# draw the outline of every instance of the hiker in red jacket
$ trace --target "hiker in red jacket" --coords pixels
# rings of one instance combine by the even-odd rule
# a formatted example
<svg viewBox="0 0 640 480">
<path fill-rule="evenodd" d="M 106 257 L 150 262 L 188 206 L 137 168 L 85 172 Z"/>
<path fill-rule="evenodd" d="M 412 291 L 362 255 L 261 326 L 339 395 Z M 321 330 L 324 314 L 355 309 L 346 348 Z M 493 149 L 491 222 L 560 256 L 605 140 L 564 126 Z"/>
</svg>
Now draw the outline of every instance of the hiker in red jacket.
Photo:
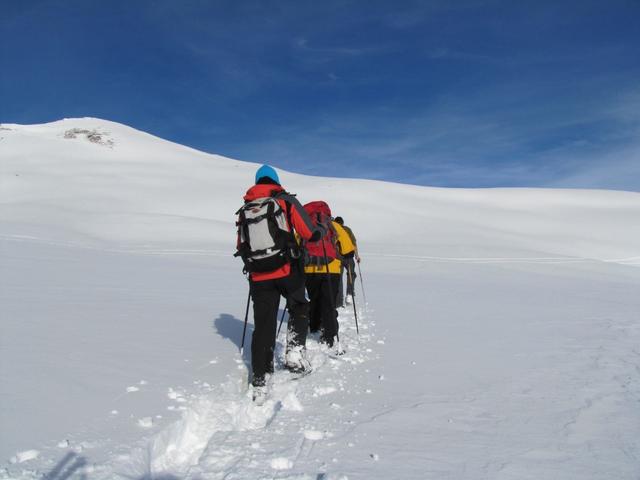
<svg viewBox="0 0 640 480">
<path fill-rule="evenodd" d="M 331 211 L 329 205 L 323 201 L 315 201 L 303 205 L 314 223 L 326 226 L 327 234 L 321 239 L 317 241 L 310 240 L 305 244 L 307 255 L 307 263 L 305 267 L 307 291 L 310 299 L 310 326 L 312 332 L 321 331 L 320 340 L 334 353 L 339 355 L 344 353 L 339 343 L 339 327 L 335 301 L 337 296 L 340 280 L 340 274 L 342 267 L 342 259 L 353 252 L 355 248 L 349 236 L 342 226 L 331 219 Z"/>
<path fill-rule="evenodd" d="M 276 340 L 277 314 L 281 295 L 286 298 L 289 315 L 285 361 L 285 368 L 298 373 L 306 372 L 311 367 L 305 357 L 305 347 L 308 328 L 309 306 L 305 293 L 305 284 L 303 260 L 294 232 L 306 240 L 319 240 L 324 234 L 323 226 L 315 226 L 298 200 L 282 188 L 276 170 L 264 164 L 256 173 L 256 184 L 247 191 L 244 197 L 245 205 L 239 210 L 237 255 L 242 257 L 249 275 L 251 296 L 253 301 L 254 329 L 251 345 L 252 379 L 254 398 L 266 396 L 266 375 L 273 372 L 274 352 Z"/>
</svg>

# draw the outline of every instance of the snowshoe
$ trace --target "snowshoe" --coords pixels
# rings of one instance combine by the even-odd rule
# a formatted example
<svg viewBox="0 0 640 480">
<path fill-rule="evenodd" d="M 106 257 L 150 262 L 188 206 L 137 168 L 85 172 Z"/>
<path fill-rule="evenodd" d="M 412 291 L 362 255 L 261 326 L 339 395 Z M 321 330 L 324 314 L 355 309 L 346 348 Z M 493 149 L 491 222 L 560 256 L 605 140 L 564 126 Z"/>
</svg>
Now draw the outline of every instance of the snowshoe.
<svg viewBox="0 0 640 480">
<path fill-rule="evenodd" d="M 284 367 L 289 371 L 293 373 L 300 374 L 306 371 L 311 369 L 310 363 L 305 357 L 305 350 L 303 346 L 297 346 L 289 348 L 286 353 Z"/>
<path fill-rule="evenodd" d="M 263 406 L 267 399 L 268 394 L 268 390 L 266 385 L 261 386 L 253 386 L 253 392 L 252 397 L 253 401 L 256 406 Z"/>
<path fill-rule="evenodd" d="M 289 374 L 289 380 L 295 381 L 305 377 L 314 371 L 310 368 L 305 369 L 307 370 L 298 371 L 288 370 Z"/>
</svg>

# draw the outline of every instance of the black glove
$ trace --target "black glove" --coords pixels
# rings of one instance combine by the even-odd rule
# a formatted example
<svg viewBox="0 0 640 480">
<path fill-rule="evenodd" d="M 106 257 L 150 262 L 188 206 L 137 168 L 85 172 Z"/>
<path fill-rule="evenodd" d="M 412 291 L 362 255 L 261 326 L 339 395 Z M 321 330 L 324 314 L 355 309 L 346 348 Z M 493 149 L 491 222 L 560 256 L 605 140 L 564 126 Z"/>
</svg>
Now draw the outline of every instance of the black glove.
<svg viewBox="0 0 640 480">
<path fill-rule="evenodd" d="M 320 224 L 317 224 L 315 230 L 309 240 L 309 241 L 314 242 L 319 240 L 326 235 L 327 231 L 327 229 L 324 225 Z"/>
</svg>

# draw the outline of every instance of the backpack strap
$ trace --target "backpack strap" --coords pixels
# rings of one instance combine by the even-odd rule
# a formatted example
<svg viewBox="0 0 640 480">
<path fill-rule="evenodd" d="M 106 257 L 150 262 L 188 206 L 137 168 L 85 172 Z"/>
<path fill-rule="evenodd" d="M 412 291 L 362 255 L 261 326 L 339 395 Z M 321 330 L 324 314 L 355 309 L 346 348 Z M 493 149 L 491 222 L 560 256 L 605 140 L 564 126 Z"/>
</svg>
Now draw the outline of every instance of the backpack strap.
<svg viewBox="0 0 640 480">
<path fill-rule="evenodd" d="M 290 230 L 294 231 L 291 219 L 291 207 L 292 209 L 291 199 L 295 199 L 295 195 L 289 193 L 285 191 L 280 191 L 274 194 L 272 198 L 284 200 L 285 204 L 285 212 L 286 220 L 289 226 Z"/>
<path fill-rule="evenodd" d="M 310 231 L 312 231 L 316 228 L 310 216 L 296 197 L 295 195 L 285 191 L 282 191 L 277 194 L 277 198 L 281 198 L 288 204 L 289 208 L 289 214 L 291 214 L 291 209 L 294 208 L 302 220 Z"/>
<path fill-rule="evenodd" d="M 333 221 L 330 219 L 328 223 L 329 228 L 332 233 L 331 238 L 332 243 L 333 241 L 335 252 L 336 250 L 336 259 L 343 261 L 342 260 L 342 256 L 340 250 L 340 248 L 338 248 L 338 233 L 335 228 L 333 224 Z"/>
</svg>

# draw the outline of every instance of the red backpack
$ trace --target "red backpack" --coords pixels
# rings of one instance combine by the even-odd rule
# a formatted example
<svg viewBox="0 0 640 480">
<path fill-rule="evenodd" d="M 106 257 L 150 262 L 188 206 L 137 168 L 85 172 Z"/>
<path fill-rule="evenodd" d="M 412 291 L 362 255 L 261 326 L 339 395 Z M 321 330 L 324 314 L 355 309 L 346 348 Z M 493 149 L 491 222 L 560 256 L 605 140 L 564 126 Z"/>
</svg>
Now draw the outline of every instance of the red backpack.
<svg viewBox="0 0 640 480">
<path fill-rule="evenodd" d="M 339 257 L 336 246 L 337 240 L 337 236 L 332 224 L 330 207 L 323 201 L 313 201 L 304 205 L 304 209 L 309 215 L 315 226 L 321 224 L 328 227 L 329 231 L 324 237 L 317 241 L 311 242 L 306 242 L 305 246 L 309 257 L 307 264 L 311 264 L 321 266 L 331 262 L 335 259 Z M 326 254 L 326 263 L 325 260 L 325 252 Z"/>
</svg>

